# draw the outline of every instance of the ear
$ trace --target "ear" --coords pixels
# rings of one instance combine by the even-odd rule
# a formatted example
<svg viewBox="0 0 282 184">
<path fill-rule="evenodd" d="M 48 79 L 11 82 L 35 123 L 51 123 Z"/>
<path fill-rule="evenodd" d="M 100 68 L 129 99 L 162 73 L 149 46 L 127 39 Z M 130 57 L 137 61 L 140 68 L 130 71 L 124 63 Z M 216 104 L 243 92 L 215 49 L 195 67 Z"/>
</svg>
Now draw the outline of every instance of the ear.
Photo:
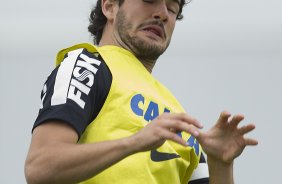
<svg viewBox="0 0 282 184">
<path fill-rule="evenodd" d="M 117 11 L 119 7 L 117 0 L 102 0 L 101 3 L 102 10 L 104 15 L 106 16 L 108 21 L 112 21 L 115 18 Z"/>
</svg>

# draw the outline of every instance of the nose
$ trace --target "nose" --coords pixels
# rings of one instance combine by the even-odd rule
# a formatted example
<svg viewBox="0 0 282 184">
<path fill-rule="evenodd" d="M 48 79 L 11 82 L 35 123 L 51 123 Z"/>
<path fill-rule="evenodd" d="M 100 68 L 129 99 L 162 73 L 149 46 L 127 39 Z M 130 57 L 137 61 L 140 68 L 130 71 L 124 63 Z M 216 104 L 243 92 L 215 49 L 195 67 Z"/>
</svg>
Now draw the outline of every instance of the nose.
<svg viewBox="0 0 282 184">
<path fill-rule="evenodd" d="M 156 19 L 158 19 L 164 22 L 166 22 L 168 18 L 168 11 L 167 6 L 165 1 L 158 1 L 160 2 L 156 5 L 155 6 L 155 10 L 153 14 L 153 18 Z"/>
</svg>

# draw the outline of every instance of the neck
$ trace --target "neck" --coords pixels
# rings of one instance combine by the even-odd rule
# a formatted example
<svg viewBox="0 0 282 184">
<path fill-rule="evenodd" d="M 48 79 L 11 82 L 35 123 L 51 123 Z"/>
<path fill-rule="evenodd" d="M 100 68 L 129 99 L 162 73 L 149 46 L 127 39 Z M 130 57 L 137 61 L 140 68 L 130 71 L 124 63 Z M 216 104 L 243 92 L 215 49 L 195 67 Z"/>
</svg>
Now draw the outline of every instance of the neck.
<svg viewBox="0 0 282 184">
<path fill-rule="evenodd" d="M 139 59 L 138 57 L 139 60 L 144 66 L 148 71 L 150 73 L 152 73 L 152 71 L 156 62 L 154 59 L 154 61 L 150 60 Z"/>
</svg>

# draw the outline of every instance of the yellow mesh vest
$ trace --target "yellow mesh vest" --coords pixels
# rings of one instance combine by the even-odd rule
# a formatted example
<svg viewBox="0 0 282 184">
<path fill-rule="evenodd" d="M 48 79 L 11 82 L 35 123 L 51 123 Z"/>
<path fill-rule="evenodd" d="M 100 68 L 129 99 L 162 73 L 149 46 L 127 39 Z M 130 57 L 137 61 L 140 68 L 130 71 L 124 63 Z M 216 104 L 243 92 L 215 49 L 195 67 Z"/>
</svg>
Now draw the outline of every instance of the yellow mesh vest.
<svg viewBox="0 0 282 184">
<path fill-rule="evenodd" d="M 70 51 L 81 48 L 85 48 L 90 52 L 98 52 L 102 57 L 108 66 L 112 74 L 112 84 L 107 98 L 100 112 L 96 118 L 86 129 L 80 138 L 79 143 L 91 143 L 116 139 L 133 135 L 149 123 L 153 118 L 162 113 L 167 112 L 184 112 L 183 108 L 171 93 L 147 71 L 140 61 L 130 52 L 119 47 L 113 46 L 109 46 L 97 47 L 91 44 L 83 43 L 60 51 L 57 57 L 57 65 L 61 62 L 65 54 Z M 138 153 L 127 157 L 99 174 L 81 183 L 86 184 L 187 184 L 193 171 L 198 165 L 201 150 L 198 146 L 198 153 L 193 147 L 184 147 L 175 143 L 167 140 L 157 151 L 167 153 L 173 153 L 180 156 L 176 158 L 158 162 L 151 160 L 151 151 Z M 183 132 L 180 134 L 184 140 L 188 140 L 191 136 Z"/>
</svg>

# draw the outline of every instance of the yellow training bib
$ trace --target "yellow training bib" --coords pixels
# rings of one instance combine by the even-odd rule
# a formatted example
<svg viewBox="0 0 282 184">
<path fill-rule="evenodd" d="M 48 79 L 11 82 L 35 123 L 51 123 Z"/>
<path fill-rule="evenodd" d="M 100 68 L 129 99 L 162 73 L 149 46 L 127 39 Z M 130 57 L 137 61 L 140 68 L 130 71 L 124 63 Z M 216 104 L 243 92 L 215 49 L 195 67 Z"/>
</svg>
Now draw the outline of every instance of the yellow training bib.
<svg viewBox="0 0 282 184">
<path fill-rule="evenodd" d="M 91 52 L 98 52 L 106 63 L 112 74 L 112 84 L 107 98 L 99 114 L 87 128 L 79 140 L 79 144 L 97 142 L 117 139 L 130 136 L 136 133 L 149 123 L 159 115 L 165 112 L 179 113 L 185 111 L 172 94 L 148 72 L 141 62 L 130 52 L 122 48 L 114 46 L 109 46 L 97 47 L 90 44 L 84 43 L 62 50 L 57 57 L 57 65 L 63 60 L 65 54 L 74 50 L 84 48 Z M 184 147 L 171 141 L 166 141 L 159 149 L 135 154 L 131 155 L 97 175 L 81 183 L 96 184 L 187 184 L 192 173 L 200 160 L 201 149 L 195 138 L 186 133 L 182 132 L 177 134 L 188 142 L 193 147 Z"/>
</svg>

